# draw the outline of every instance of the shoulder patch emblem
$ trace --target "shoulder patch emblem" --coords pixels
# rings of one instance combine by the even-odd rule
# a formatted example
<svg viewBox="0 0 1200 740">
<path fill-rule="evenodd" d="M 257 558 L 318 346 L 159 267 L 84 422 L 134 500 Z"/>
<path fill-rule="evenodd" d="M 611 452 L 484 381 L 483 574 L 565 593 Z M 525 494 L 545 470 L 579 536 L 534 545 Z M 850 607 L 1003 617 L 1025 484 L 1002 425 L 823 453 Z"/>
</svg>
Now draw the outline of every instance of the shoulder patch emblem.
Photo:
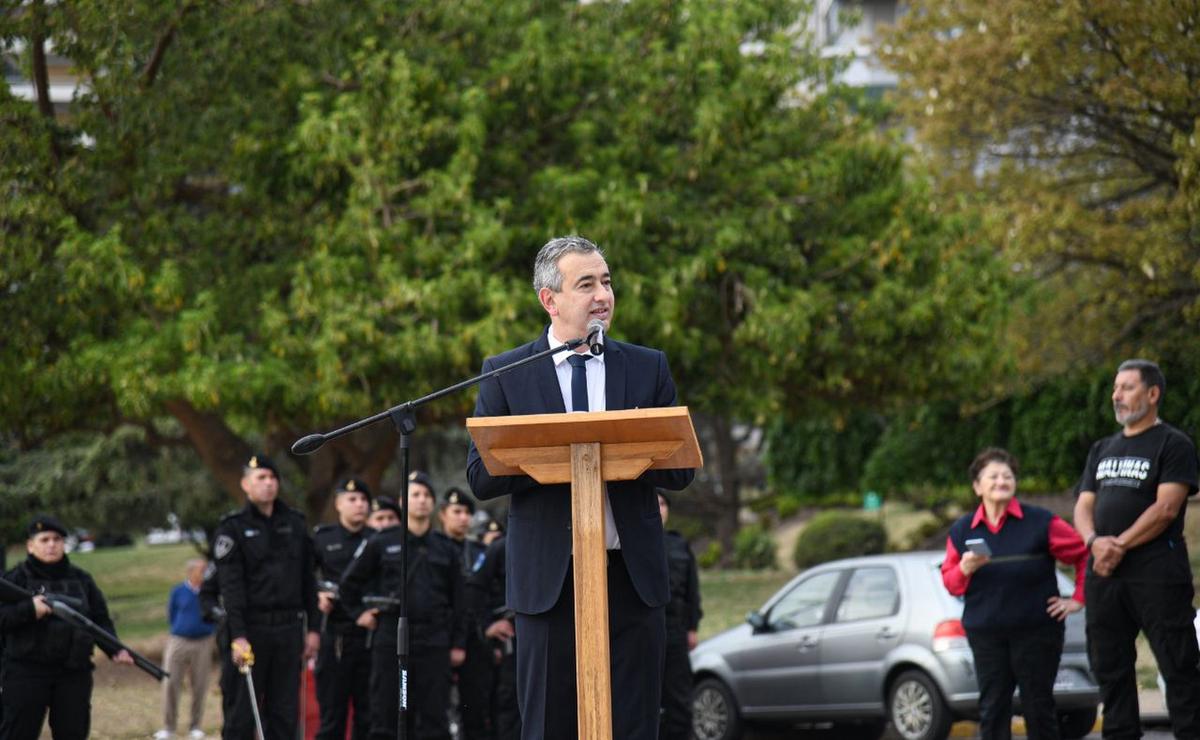
<svg viewBox="0 0 1200 740">
<path fill-rule="evenodd" d="M 215 541 L 213 549 L 214 555 L 217 560 L 223 560 L 233 549 L 235 544 L 233 539 L 227 535 L 219 535 Z"/>
</svg>

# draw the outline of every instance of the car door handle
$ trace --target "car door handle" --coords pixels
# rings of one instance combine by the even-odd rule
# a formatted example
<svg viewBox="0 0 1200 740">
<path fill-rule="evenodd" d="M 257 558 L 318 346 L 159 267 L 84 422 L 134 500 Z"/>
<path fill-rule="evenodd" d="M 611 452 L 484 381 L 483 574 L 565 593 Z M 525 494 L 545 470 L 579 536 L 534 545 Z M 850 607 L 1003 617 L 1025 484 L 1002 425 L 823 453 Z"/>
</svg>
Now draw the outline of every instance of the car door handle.
<svg viewBox="0 0 1200 740">
<path fill-rule="evenodd" d="M 805 635 L 801 637 L 798 648 L 801 653 L 817 647 L 818 641 L 814 638 L 808 635 Z"/>
<path fill-rule="evenodd" d="M 899 633 L 892 630 L 890 626 L 883 626 L 876 634 L 876 638 L 879 640 L 884 640 L 897 637 Z"/>
</svg>

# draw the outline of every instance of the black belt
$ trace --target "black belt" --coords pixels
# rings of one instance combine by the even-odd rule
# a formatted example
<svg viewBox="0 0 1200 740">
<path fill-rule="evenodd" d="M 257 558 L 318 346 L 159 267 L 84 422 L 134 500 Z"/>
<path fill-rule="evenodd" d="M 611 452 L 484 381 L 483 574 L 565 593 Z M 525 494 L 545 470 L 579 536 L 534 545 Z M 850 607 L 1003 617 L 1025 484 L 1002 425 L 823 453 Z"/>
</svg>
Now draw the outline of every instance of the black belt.
<svg viewBox="0 0 1200 740">
<path fill-rule="evenodd" d="M 262 611 L 247 611 L 245 618 L 247 624 L 259 626 L 276 626 L 298 624 L 301 620 L 301 610 L 264 610 Z"/>
</svg>

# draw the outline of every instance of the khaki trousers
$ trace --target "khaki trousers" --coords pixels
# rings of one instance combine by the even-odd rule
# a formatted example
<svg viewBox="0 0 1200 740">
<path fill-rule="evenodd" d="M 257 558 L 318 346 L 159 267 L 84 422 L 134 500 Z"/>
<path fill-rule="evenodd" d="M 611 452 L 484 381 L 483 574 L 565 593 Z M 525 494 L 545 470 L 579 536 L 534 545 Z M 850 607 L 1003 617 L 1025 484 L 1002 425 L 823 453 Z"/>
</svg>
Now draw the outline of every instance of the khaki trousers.
<svg viewBox="0 0 1200 740">
<path fill-rule="evenodd" d="M 176 728 L 178 706 L 185 675 L 190 676 L 192 695 L 190 729 L 202 729 L 203 711 L 209 683 L 209 678 L 212 661 L 213 637 L 191 638 L 169 635 L 164 655 L 165 670 L 170 674 L 164 685 L 164 728 L 173 733 Z"/>
</svg>

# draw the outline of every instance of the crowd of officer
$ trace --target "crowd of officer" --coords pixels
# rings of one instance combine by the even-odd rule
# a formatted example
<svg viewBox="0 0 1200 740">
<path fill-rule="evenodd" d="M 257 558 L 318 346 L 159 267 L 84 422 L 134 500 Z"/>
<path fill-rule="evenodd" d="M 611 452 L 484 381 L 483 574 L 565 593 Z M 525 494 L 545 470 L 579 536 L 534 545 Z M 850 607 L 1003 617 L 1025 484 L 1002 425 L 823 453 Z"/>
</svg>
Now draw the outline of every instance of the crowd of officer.
<svg viewBox="0 0 1200 740">
<path fill-rule="evenodd" d="M 521 726 L 516 697 L 515 620 L 505 601 L 505 536 L 499 521 L 475 518 L 475 500 L 458 488 L 449 488 L 439 501 L 431 477 L 417 470 L 408 479 L 406 524 L 398 501 L 373 494 L 367 482 L 353 477 L 340 481 L 333 494 L 337 521 L 310 530 L 302 514 L 281 500 L 278 468 L 266 455 L 254 455 L 245 463 L 241 483 L 247 503 L 221 519 L 212 545 L 212 561 L 197 594 L 203 619 L 216 623 L 225 738 L 293 739 L 304 730 L 299 680 L 313 657 L 319 717 L 318 738 L 360 738 L 395 737 L 397 730 L 400 673 L 397 648 L 403 558 L 407 569 L 407 737 L 435 739 L 520 738 Z M 90 693 L 91 645 L 68 625 L 49 622 L 38 599 L 27 605 L 5 605 L 0 612 L 9 650 L 3 697 L 5 737 L 37 737 L 48 711 L 54 737 L 87 737 Z M 111 629 L 103 597 L 88 575 L 67 563 L 60 544 L 66 530 L 55 518 L 41 516 L 30 525 L 30 560 L 21 567 L 22 585 L 35 586 L 57 577 L 56 588 L 83 596 L 95 619 Z M 672 536 L 671 563 L 675 619 L 670 620 L 686 666 L 686 646 L 693 643 L 699 612 L 694 559 L 682 538 Z M 664 737 L 690 725 L 686 702 L 664 702 Z M 690 676 L 682 667 L 674 696 L 690 690 Z M 41 540 L 53 541 L 59 548 L 34 549 Z"/>
</svg>

